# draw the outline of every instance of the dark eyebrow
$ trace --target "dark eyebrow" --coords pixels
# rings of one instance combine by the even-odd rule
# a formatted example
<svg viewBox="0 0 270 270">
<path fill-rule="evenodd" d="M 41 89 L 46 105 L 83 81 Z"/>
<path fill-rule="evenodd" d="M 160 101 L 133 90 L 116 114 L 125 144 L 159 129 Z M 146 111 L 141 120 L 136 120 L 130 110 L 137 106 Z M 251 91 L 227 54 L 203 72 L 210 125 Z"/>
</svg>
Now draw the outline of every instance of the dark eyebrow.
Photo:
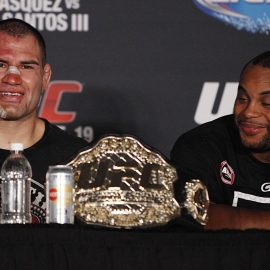
<svg viewBox="0 0 270 270">
<path fill-rule="evenodd" d="M 243 86 L 239 85 L 238 87 L 238 91 L 241 91 L 246 93 L 247 92 L 245 88 Z"/>
<path fill-rule="evenodd" d="M 36 65 L 40 66 L 40 63 L 36 62 L 38 61 L 32 60 L 27 60 L 25 61 L 21 61 L 20 64 Z M 0 58 L 0 62 L 2 62 L 8 64 L 8 61 Z"/>
<path fill-rule="evenodd" d="M 247 91 L 243 86 L 239 85 L 238 87 L 238 91 L 241 91 L 247 94 Z M 270 90 L 266 90 L 260 93 L 261 96 L 267 95 L 270 95 Z"/>
<path fill-rule="evenodd" d="M 9 63 L 5 60 L 0 58 L 0 62 L 7 63 Z"/>
<path fill-rule="evenodd" d="M 27 61 L 22 61 L 19 63 L 23 64 L 34 65 L 38 65 L 39 66 L 40 65 L 37 61 L 31 60 Z"/>
<path fill-rule="evenodd" d="M 260 94 L 263 95 L 270 95 L 270 90 L 265 90 L 267 91 L 264 91 Z"/>
</svg>

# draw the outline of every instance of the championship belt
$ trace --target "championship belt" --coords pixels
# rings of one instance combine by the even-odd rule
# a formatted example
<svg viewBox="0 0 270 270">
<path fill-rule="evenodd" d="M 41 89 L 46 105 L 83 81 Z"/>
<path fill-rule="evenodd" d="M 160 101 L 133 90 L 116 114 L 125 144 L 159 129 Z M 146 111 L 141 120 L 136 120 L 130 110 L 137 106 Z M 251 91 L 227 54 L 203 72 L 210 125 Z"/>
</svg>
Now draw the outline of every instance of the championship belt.
<svg viewBox="0 0 270 270">
<path fill-rule="evenodd" d="M 173 183 L 177 178 L 177 174 L 175 168 L 166 162 L 160 154 L 146 147 L 133 137 L 129 136 L 107 136 L 100 140 L 91 148 L 85 150 L 78 154 L 68 165 L 72 166 L 74 174 L 75 184 L 75 212 L 77 217 L 87 224 L 92 224 L 110 227 L 123 228 L 145 227 L 161 225 L 165 224 L 174 218 L 180 216 L 181 212 L 181 208 L 174 197 Z"/>
<path fill-rule="evenodd" d="M 205 186 L 203 182 L 198 179 L 193 179 L 187 182 L 186 182 L 184 190 L 185 194 L 185 200 L 182 206 L 182 207 L 186 208 L 188 213 L 198 222 L 203 225 L 207 225 L 206 224 L 208 220 L 208 216 L 209 202 L 210 204 L 209 197 L 207 187 Z"/>
</svg>

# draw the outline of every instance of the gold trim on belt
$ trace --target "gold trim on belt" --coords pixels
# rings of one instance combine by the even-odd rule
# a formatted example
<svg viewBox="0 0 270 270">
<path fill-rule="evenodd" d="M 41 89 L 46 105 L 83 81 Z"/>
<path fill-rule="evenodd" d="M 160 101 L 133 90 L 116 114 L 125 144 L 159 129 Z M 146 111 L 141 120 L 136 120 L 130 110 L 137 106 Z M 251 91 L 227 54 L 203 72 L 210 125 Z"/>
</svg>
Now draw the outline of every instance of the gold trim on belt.
<svg viewBox="0 0 270 270">
<path fill-rule="evenodd" d="M 165 224 L 172 219 L 181 215 L 181 208 L 175 199 L 174 194 L 173 184 L 177 177 L 176 169 L 171 165 L 157 152 L 145 146 L 132 136 L 107 136 L 100 140 L 92 147 L 81 152 L 68 165 L 72 166 L 75 179 L 75 212 L 78 218 L 88 224 L 92 224 L 110 227 L 123 228 L 145 227 L 161 225 Z M 186 202 L 181 206 L 186 207 L 189 213 L 200 223 L 204 225 L 207 220 L 207 209 L 203 210 L 208 198 L 207 188 L 198 180 L 192 180 L 190 185 L 186 185 Z"/>
<path fill-rule="evenodd" d="M 89 224 L 98 224 L 106 226 L 130 228 L 141 226 L 151 226 L 164 224 L 173 218 L 180 215 L 180 206 L 174 198 L 173 183 L 177 178 L 177 174 L 175 168 L 167 163 L 161 155 L 147 148 L 136 139 L 130 136 L 116 137 L 118 136 L 109 136 L 100 140 L 95 146 L 80 153 L 74 160 L 69 163 L 73 168 L 75 180 L 75 211 L 79 218 Z"/>
</svg>

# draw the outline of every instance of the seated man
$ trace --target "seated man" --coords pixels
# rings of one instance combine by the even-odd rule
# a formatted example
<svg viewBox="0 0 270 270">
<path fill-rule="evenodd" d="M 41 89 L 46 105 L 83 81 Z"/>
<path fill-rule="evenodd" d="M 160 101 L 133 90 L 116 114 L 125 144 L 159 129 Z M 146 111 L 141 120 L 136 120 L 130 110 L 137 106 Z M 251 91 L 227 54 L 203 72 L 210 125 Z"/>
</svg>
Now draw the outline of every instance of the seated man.
<svg viewBox="0 0 270 270">
<path fill-rule="evenodd" d="M 248 62 L 241 71 L 237 97 L 235 101 L 233 115 L 225 116 L 211 122 L 202 125 L 182 135 L 175 144 L 171 153 L 171 158 L 178 171 L 179 180 L 176 193 L 181 191 L 185 181 L 194 178 L 202 180 L 207 186 L 211 203 L 209 210 L 209 220 L 204 229 L 247 229 L 251 228 L 270 229 L 270 103 L 270 50 L 257 56 Z"/>
<path fill-rule="evenodd" d="M 46 119 L 40 119 L 37 115 L 37 108 L 43 92 L 47 89 L 51 74 L 51 68 L 46 59 L 46 49 L 44 40 L 40 33 L 30 25 L 18 19 L 0 20 L 0 139 L 0 167 L 9 153 L 9 147 L 10 143 L 22 143 L 25 149 L 24 154 L 28 159 L 32 167 L 33 175 L 33 179 L 31 184 L 32 220 L 35 223 L 41 223 L 45 222 L 45 196 L 44 187 L 47 169 L 51 165 L 64 164 L 70 160 L 80 149 L 88 145 L 86 141 L 82 139 L 68 134 L 56 126 L 51 124 Z"/>
</svg>

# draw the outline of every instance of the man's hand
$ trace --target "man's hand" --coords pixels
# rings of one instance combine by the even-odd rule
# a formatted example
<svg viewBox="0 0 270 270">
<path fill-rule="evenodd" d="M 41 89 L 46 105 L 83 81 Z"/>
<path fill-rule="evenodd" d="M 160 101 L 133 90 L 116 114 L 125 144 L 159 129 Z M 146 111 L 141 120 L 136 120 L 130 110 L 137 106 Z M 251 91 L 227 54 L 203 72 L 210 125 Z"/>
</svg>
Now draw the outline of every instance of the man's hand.
<svg viewBox="0 0 270 270">
<path fill-rule="evenodd" d="M 225 205 L 217 204 L 210 204 L 209 209 L 209 218 L 207 223 L 205 227 L 204 226 L 205 230 L 210 230 L 233 229 L 237 229 L 241 230 L 250 229 L 270 229 L 270 211 L 253 210 L 241 208 L 237 208 Z"/>
</svg>

